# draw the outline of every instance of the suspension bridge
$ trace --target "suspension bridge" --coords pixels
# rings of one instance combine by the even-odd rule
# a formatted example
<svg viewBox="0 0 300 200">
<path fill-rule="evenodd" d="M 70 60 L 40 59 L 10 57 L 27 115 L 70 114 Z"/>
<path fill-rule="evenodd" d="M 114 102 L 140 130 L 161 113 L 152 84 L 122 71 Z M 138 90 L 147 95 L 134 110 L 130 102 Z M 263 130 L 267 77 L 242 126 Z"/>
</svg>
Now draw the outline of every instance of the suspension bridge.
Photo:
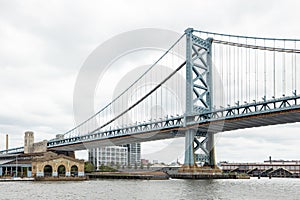
<svg viewBox="0 0 300 200">
<path fill-rule="evenodd" d="M 299 52 L 299 40 L 240 36 L 201 31 L 188 28 L 184 33 L 168 50 L 140 76 L 128 84 L 127 88 L 103 108 L 86 120 L 64 134 L 58 134 L 56 138 L 48 141 L 46 146 L 49 150 L 72 151 L 80 150 L 101 145 L 118 145 L 136 142 L 141 142 L 181 137 L 185 137 L 185 151 L 184 166 L 195 166 L 195 152 L 199 150 L 207 155 L 207 165 L 216 166 L 215 156 L 214 139 L 216 133 L 246 128 L 298 122 L 300 121 L 300 95 L 297 90 L 300 85 Z M 23 147 L 0 151 L 1 154 L 21 152 L 25 151 Z"/>
</svg>

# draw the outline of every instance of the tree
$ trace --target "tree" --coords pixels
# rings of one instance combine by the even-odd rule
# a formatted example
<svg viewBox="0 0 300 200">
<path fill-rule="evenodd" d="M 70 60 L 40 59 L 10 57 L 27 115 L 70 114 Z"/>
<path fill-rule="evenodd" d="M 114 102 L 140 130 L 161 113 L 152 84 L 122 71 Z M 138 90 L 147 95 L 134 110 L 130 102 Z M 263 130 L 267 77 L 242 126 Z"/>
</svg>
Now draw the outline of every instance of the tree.
<svg viewBox="0 0 300 200">
<path fill-rule="evenodd" d="M 116 165 L 117 170 L 118 169 L 120 168 L 120 164 L 118 162 Z"/>
<path fill-rule="evenodd" d="M 99 171 L 104 172 L 116 172 L 117 170 L 109 166 L 102 165 L 99 167 Z"/>
<path fill-rule="evenodd" d="M 90 162 L 85 162 L 84 167 L 84 169 L 85 173 L 89 173 L 93 172 L 95 168 L 93 164 Z"/>
<path fill-rule="evenodd" d="M 127 168 L 129 169 L 133 168 L 132 167 L 130 163 L 129 162 Z"/>
</svg>

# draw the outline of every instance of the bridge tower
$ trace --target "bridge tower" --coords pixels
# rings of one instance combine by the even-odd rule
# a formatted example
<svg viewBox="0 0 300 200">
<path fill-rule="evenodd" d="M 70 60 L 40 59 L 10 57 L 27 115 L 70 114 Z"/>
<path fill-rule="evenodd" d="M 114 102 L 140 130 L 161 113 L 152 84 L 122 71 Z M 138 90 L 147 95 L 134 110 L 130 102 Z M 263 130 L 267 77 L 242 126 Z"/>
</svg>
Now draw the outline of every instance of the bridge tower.
<svg viewBox="0 0 300 200">
<path fill-rule="evenodd" d="M 189 28 L 185 30 L 186 36 L 186 101 L 185 124 L 187 127 L 193 120 L 193 114 L 195 114 L 197 109 L 198 113 L 212 110 L 213 101 L 212 92 L 212 54 L 211 56 L 212 48 L 212 38 L 208 38 L 205 40 L 193 34 L 193 28 Z M 204 151 L 208 158 L 207 164 L 211 167 L 216 167 L 214 144 L 214 133 L 209 131 L 206 133 L 204 133 L 205 139 L 201 142 L 195 137 L 197 133 L 198 129 L 187 129 L 185 135 L 185 152 L 184 167 L 191 168 L 196 167 L 195 160 L 195 151 L 200 148 Z M 194 143 L 198 144 L 194 147 Z"/>
</svg>

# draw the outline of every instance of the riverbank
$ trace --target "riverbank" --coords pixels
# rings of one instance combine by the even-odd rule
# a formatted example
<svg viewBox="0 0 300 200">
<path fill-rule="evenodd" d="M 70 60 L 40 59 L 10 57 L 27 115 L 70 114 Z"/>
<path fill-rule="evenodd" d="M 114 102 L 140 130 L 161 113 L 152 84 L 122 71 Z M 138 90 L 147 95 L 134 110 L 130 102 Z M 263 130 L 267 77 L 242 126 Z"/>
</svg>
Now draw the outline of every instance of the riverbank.
<svg viewBox="0 0 300 200">
<path fill-rule="evenodd" d="M 2 177 L 1 179 L 0 177 L 0 182 L 6 182 L 21 181 L 33 181 L 36 180 L 32 177 L 23 177 L 25 178 L 17 177 Z"/>
<path fill-rule="evenodd" d="M 2 177 L 0 178 L 0 182 L 12 182 L 21 181 L 19 182 L 26 181 L 79 181 L 88 180 L 88 177 L 84 176 L 82 177 L 22 177 L 24 178 L 18 177 Z"/>
<path fill-rule="evenodd" d="M 38 181 L 81 181 L 88 180 L 88 177 L 86 176 L 77 177 L 73 177 L 69 176 L 70 177 L 35 177 L 35 179 L 33 180 Z"/>
<path fill-rule="evenodd" d="M 170 173 L 159 171 L 149 171 L 147 172 L 95 172 L 87 174 L 86 174 L 89 179 L 133 179 L 154 180 L 167 180 L 171 178 L 174 179 L 250 179 L 250 176 L 243 174 L 234 174 L 212 173 L 186 173 L 174 172 Z"/>
<path fill-rule="evenodd" d="M 246 174 L 228 173 L 223 173 L 221 169 L 217 168 L 203 167 L 191 167 L 193 168 L 185 167 L 181 167 L 176 168 L 165 168 L 161 170 L 166 173 L 170 178 L 175 179 L 250 179 L 250 176 Z"/>
<path fill-rule="evenodd" d="M 163 172 L 155 172 L 149 171 L 147 172 L 95 172 L 87 174 L 85 175 L 89 177 L 89 179 L 97 179 L 101 178 L 108 179 L 135 179 L 154 180 L 165 180 L 169 179 L 169 175 Z"/>
<path fill-rule="evenodd" d="M 177 173 L 179 174 L 174 174 L 170 175 L 171 178 L 176 179 L 250 179 L 250 176 L 246 175 L 236 174 L 205 174 L 197 173 L 191 174 Z"/>
</svg>

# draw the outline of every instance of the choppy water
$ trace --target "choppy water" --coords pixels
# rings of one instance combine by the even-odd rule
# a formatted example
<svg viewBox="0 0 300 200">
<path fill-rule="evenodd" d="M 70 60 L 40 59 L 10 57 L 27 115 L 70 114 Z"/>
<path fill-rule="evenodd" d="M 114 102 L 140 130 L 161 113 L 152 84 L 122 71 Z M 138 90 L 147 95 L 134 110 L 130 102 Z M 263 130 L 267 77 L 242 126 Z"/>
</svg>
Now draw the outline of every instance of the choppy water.
<svg viewBox="0 0 300 200">
<path fill-rule="evenodd" d="M 263 178 L 261 179 L 253 178 L 249 180 L 160 180 L 93 180 L 81 182 L 0 182 L 0 199 L 6 199 L 10 200 L 15 199 L 42 199 L 46 200 L 51 199 L 70 199 L 74 200 L 79 199 L 149 199 L 211 199 L 287 199 L 300 199 L 300 179 L 271 179 Z"/>
</svg>

